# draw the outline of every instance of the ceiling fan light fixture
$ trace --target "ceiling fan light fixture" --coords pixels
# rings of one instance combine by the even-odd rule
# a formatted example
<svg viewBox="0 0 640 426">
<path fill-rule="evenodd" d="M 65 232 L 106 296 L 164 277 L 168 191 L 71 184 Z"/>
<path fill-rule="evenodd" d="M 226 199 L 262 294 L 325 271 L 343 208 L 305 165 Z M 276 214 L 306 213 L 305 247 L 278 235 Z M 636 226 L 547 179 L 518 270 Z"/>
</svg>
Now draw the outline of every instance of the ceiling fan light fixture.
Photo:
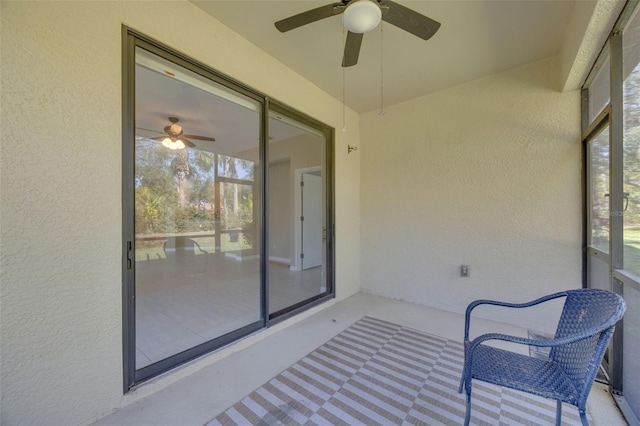
<svg viewBox="0 0 640 426">
<path fill-rule="evenodd" d="M 354 0 L 349 3 L 343 14 L 343 23 L 346 29 L 353 33 L 366 33 L 376 28 L 381 21 L 382 13 L 377 1 L 367 0 Z"/>
<path fill-rule="evenodd" d="M 179 139 L 175 140 L 175 141 L 168 137 L 162 141 L 162 145 L 172 150 L 184 149 L 186 147 L 185 146 L 184 142 Z"/>
</svg>

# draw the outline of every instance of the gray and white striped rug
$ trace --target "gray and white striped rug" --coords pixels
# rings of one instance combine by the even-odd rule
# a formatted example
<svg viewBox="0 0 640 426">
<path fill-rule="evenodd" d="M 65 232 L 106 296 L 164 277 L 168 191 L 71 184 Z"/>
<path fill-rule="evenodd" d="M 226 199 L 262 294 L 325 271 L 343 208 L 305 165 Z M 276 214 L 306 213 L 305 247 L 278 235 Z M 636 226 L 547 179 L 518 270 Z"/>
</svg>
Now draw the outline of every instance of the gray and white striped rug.
<svg viewBox="0 0 640 426">
<path fill-rule="evenodd" d="M 457 393 L 463 362 L 463 347 L 460 343 L 373 318 L 365 317 L 354 324 L 209 422 L 208 426 L 231 425 L 458 425 L 463 423 L 465 408 L 464 396 Z M 550 425 L 555 423 L 555 402 L 550 400 L 475 381 L 472 397 L 472 424 L 497 425 Z M 563 425 L 580 425 L 576 407 L 565 405 L 563 409 Z"/>
</svg>

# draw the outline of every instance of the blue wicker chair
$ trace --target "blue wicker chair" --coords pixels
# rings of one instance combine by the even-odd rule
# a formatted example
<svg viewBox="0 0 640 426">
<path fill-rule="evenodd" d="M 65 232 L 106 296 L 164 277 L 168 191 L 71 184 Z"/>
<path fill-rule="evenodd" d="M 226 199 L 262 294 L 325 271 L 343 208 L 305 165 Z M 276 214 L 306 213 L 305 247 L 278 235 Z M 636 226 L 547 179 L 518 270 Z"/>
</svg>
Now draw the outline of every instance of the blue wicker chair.
<svg viewBox="0 0 640 426">
<path fill-rule="evenodd" d="M 465 425 L 470 424 L 472 379 L 483 381 L 552 399 L 557 400 L 556 425 L 561 425 L 562 401 L 577 406 L 583 426 L 588 424 L 586 413 L 586 401 L 615 325 L 622 317 L 626 308 L 624 300 L 617 294 L 608 291 L 592 289 L 566 291 L 546 296 L 530 302 L 518 304 L 486 300 L 479 300 L 471 303 L 466 309 L 464 342 L 465 350 L 465 361 L 459 391 L 466 390 L 466 408 Z M 555 336 L 552 340 L 536 340 L 494 333 L 484 334 L 469 342 L 469 333 L 471 312 L 475 307 L 485 304 L 513 308 L 525 308 L 561 297 L 566 297 Z M 545 360 L 491 347 L 482 343 L 490 340 L 498 340 L 533 346 L 550 348 L 549 358 Z"/>
</svg>

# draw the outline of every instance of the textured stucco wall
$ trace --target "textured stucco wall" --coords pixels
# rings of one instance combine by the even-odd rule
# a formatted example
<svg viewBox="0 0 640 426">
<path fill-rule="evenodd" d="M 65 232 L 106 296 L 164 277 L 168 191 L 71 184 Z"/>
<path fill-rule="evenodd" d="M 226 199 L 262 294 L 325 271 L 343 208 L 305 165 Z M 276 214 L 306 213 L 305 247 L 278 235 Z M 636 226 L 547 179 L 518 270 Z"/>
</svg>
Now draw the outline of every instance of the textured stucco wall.
<svg viewBox="0 0 640 426">
<path fill-rule="evenodd" d="M 544 294 L 581 285 L 581 175 L 580 100 L 578 91 L 563 93 L 558 92 L 558 59 L 551 58 L 388 108 L 382 118 L 375 111 L 361 115 L 361 206 L 362 286 L 364 291 L 462 313 L 470 301 L 481 298 L 493 298 L 525 301 Z M 525 317 L 512 317 L 498 311 L 495 318 L 526 326 L 546 328 L 544 312 Z M 470 278 L 460 278 L 460 264 L 470 264 Z"/>
<path fill-rule="evenodd" d="M 122 22 L 175 48 L 338 129 L 342 127 L 341 104 L 186 1 L 102 2 L 56 2 L 2 1 L 1 6 L 1 208 L 1 323 L 2 331 L 0 424 L 84 424 L 126 403 L 122 396 L 121 271 L 121 30 Z M 337 262 L 337 291 L 339 299 L 359 290 L 359 154 L 347 156 L 346 146 L 358 142 L 358 115 L 348 109 L 348 121 L 356 124 L 350 133 L 336 132 L 336 184 L 337 228 L 341 231 L 336 251 L 349 262 Z M 174 30 L 169 23 L 179 23 Z"/>
</svg>

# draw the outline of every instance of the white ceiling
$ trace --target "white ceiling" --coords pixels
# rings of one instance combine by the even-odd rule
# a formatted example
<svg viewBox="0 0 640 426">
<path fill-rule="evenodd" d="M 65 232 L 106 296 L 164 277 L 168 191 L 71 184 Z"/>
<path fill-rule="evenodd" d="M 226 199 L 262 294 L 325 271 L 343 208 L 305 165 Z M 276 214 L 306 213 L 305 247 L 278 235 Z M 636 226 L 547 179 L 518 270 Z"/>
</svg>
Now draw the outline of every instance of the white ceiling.
<svg viewBox="0 0 640 426">
<path fill-rule="evenodd" d="M 169 117 L 177 117 L 185 135 L 192 134 L 215 138 L 215 141 L 190 140 L 201 150 L 235 156 L 258 148 L 260 131 L 260 119 L 258 105 L 241 95 L 227 90 L 221 86 L 141 49 L 137 49 L 136 56 L 138 64 L 136 68 L 136 137 L 141 139 L 165 137 L 164 127 L 170 125 Z M 269 125 L 269 141 L 274 143 L 308 133 L 302 126 L 294 122 L 290 123 L 276 114 L 270 114 Z"/>
<path fill-rule="evenodd" d="M 575 2 L 567 0 L 513 0 L 491 1 L 483 0 L 411 1 L 395 0 L 406 6 L 441 23 L 439 31 L 427 42 L 389 24 L 383 24 L 382 39 L 382 68 L 381 63 L 381 33 L 379 28 L 365 35 L 358 65 L 345 69 L 346 104 L 358 112 L 364 112 L 379 109 L 381 104 L 381 68 L 383 72 L 384 104 L 390 105 L 460 84 L 558 54 Z M 336 98 L 341 100 L 343 91 L 341 62 L 343 46 L 342 16 L 334 16 L 282 34 L 275 28 L 274 22 L 313 8 L 332 3 L 332 1 L 299 0 L 277 1 L 264 0 L 246 1 L 193 1 L 197 6 Z"/>
</svg>

